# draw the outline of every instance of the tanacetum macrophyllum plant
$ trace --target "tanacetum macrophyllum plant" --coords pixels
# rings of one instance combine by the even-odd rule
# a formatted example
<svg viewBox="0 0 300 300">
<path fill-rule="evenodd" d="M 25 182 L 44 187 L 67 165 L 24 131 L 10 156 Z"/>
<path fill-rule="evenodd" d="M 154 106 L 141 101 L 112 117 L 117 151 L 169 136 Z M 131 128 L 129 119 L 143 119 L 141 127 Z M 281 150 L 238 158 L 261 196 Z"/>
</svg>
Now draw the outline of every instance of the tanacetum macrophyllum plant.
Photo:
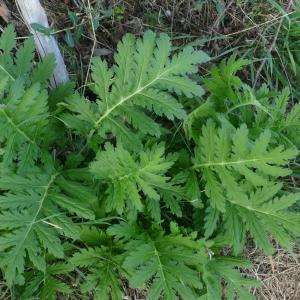
<svg viewBox="0 0 300 300">
<path fill-rule="evenodd" d="M 253 299 L 248 288 L 260 285 L 257 281 L 241 276 L 239 269 L 252 267 L 250 263 L 240 258 L 247 239 L 253 239 L 257 246 L 268 254 L 273 252 L 272 239 L 292 252 L 292 242 L 300 233 L 300 215 L 291 209 L 300 196 L 289 191 L 288 184 L 294 161 L 298 154 L 298 137 L 291 128 L 298 130 L 300 110 L 296 107 L 287 112 L 288 91 L 283 91 L 270 99 L 267 87 L 254 91 L 235 75 L 247 62 L 233 57 L 212 68 L 211 74 L 204 82 L 206 92 L 194 79 L 199 65 L 210 60 L 206 54 L 189 47 L 174 52 L 168 36 L 147 31 L 141 39 L 127 33 L 118 45 L 113 65 L 99 58 L 93 59 L 91 90 L 95 96 L 90 100 L 73 91 L 73 83 L 68 83 L 49 93 L 47 84 L 54 67 L 54 60 L 51 56 L 35 63 L 33 42 L 30 38 L 16 47 L 14 29 L 9 25 L 0 38 L 0 137 L 1 153 L 0 180 L 0 266 L 3 278 L 17 299 L 57 299 L 58 295 L 75 295 L 80 300 L 89 295 L 98 300 L 121 300 L 124 295 L 124 282 L 134 289 L 147 289 L 147 299 L 237 299 Z M 222 255 L 223 248 L 231 249 L 231 257 Z"/>
</svg>

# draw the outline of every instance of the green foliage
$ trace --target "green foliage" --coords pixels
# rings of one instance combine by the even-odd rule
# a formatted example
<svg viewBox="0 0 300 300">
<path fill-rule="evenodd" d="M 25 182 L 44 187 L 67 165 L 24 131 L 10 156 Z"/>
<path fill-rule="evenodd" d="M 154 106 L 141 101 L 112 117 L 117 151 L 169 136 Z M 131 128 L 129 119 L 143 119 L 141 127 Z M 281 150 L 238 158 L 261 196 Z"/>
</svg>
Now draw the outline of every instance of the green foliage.
<svg viewBox="0 0 300 300">
<path fill-rule="evenodd" d="M 51 140 L 51 134 L 49 134 L 49 116 L 47 104 L 48 95 L 45 89 L 42 89 L 40 83 L 35 83 L 25 91 L 22 79 L 13 83 L 11 87 L 11 92 L 2 98 L 2 102 L 0 110 L 0 128 L 1 132 L 0 137 L 5 149 L 3 156 L 3 163 L 4 167 L 10 166 L 14 161 L 18 161 L 20 171 L 28 171 L 42 155 L 41 150 L 41 145 L 47 146 Z M 1 78 L 1 85 L 5 87 L 6 78 Z"/>
<path fill-rule="evenodd" d="M 200 172 L 205 183 L 205 192 L 210 202 L 211 207 L 222 213 L 222 218 L 225 225 L 220 239 L 227 240 L 233 247 L 236 254 L 243 250 L 246 232 L 249 231 L 258 245 L 267 253 L 272 253 L 273 249 L 268 241 L 268 233 L 272 234 L 273 238 L 286 248 L 290 248 L 291 240 L 288 233 L 297 236 L 300 232 L 297 227 L 300 219 L 297 213 L 290 213 L 286 210 L 294 203 L 300 199 L 300 194 L 292 194 L 276 197 L 283 184 L 276 184 L 280 178 L 291 174 L 291 170 L 283 167 L 299 153 L 296 149 L 285 149 L 281 146 L 271 147 L 271 132 L 267 130 L 263 131 L 253 142 L 249 137 L 249 131 L 245 125 L 241 125 L 238 129 L 224 126 L 217 128 L 215 123 L 209 121 L 202 127 L 202 136 L 200 136 L 195 149 L 194 169 Z M 209 216 L 206 222 L 215 222 Z M 211 229 L 211 225 L 205 226 Z M 221 217 L 218 213 L 217 218 Z"/>
<path fill-rule="evenodd" d="M 106 182 L 108 186 L 106 190 L 105 205 L 106 211 L 116 210 L 117 213 L 122 214 L 125 206 L 130 214 L 134 214 L 134 211 L 143 211 L 145 204 L 153 213 L 153 217 L 159 220 L 160 216 L 156 216 L 155 211 L 160 210 L 160 201 L 162 198 L 171 209 L 173 213 L 180 215 L 181 211 L 176 202 L 178 196 L 180 196 L 180 189 L 174 185 L 166 175 L 167 172 L 172 166 L 177 158 L 173 155 L 165 156 L 165 150 L 162 144 L 155 144 L 150 148 L 137 154 L 139 158 L 137 162 L 132 155 L 121 146 L 114 147 L 110 144 L 105 144 L 105 150 L 98 153 L 95 161 L 90 166 L 90 170 L 96 179 L 98 179 L 102 182 Z"/>
<path fill-rule="evenodd" d="M 193 168 L 200 171 L 205 181 L 205 190 L 207 195 L 210 199 L 211 205 L 221 211 L 225 210 L 226 193 L 234 193 L 243 194 L 243 184 L 250 185 L 254 187 L 270 186 L 271 180 L 280 177 L 290 175 L 291 171 L 280 166 L 285 165 L 299 153 L 294 149 L 285 150 L 280 146 L 270 149 L 271 137 L 271 133 L 267 130 L 261 133 L 254 142 L 249 137 L 249 131 L 245 125 L 243 125 L 237 129 L 228 128 L 224 125 L 217 129 L 215 123 L 208 121 L 206 125 L 202 129 L 202 136 L 200 136 L 195 149 L 195 156 Z M 235 194 L 228 196 L 237 198 Z"/>
<path fill-rule="evenodd" d="M 39 299 L 57 300 L 57 292 L 66 295 L 72 295 L 72 290 L 68 284 L 60 280 L 59 276 L 67 276 L 72 269 L 70 265 L 63 263 L 56 263 L 52 265 L 50 261 L 43 272 L 31 272 L 28 276 L 28 284 L 22 294 L 21 299 L 25 300 L 35 297 L 38 293 Z"/>
<path fill-rule="evenodd" d="M 113 253 L 113 249 L 108 247 L 102 246 L 95 248 L 83 249 L 80 253 L 76 253 L 71 262 L 77 266 L 81 267 L 85 267 L 89 268 L 89 275 L 85 276 L 85 281 L 81 288 L 82 292 L 91 291 L 95 293 L 95 299 L 108 300 L 110 299 L 115 300 L 121 299 L 123 294 L 121 277 L 120 276 L 120 272 L 123 271 L 120 261 L 120 259 L 117 255 Z"/>
<path fill-rule="evenodd" d="M 7 282 L 11 284 L 16 280 L 21 283 L 24 279 L 22 275 L 24 271 L 25 258 L 28 254 L 29 259 L 38 270 L 45 271 L 46 267 L 46 263 L 44 257 L 45 252 L 50 254 L 58 258 L 64 258 L 64 252 L 59 235 L 63 235 L 75 239 L 79 237 L 79 229 L 77 224 L 75 224 L 69 214 L 89 219 L 94 219 L 94 214 L 91 208 L 91 204 L 96 198 L 92 190 L 75 181 L 69 180 L 53 168 L 49 168 L 49 170 L 33 170 L 33 175 L 22 176 L 11 174 L 2 174 L 0 181 L 0 189 L 5 192 L 0 197 L 0 207 L 2 212 L 0 216 L 0 226 L 1 230 L 5 230 L 0 239 L 0 248 L 3 254 L 1 261 L 1 265 L 4 269 Z M 81 202 L 83 198 L 86 202 Z"/>
<path fill-rule="evenodd" d="M 148 299 L 155 300 L 159 299 L 161 294 L 166 299 L 178 299 L 178 295 L 184 299 L 195 299 L 197 294 L 194 290 L 201 290 L 203 286 L 200 279 L 200 275 L 196 268 L 203 264 L 205 257 L 201 245 L 195 241 L 189 236 L 185 237 L 179 233 L 172 233 L 166 236 L 163 231 L 157 228 L 153 236 L 149 235 L 142 235 L 135 240 L 130 241 L 127 246 L 128 250 L 124 263 L 124 268 L 128 270 L 132 275 L 130 278 L 130 284 L 135 288 L 143 288 L 152 277 L 153 281 L 148 293 Z"/>
<path fill-rule="evenodd" d="M 13 27 L 9 26 L 2 35 L 0 39 L 0 50 L 2 50 L 2 55 L 0 55 L 0 93 L 1 97 L 0 110 L 0 140 L 4 149 L 2 162 L 4 167 L 8 167 L 17 161 L 20 172 L 27 172 L 35 163 L 39 159 L 43 158 L 41 148 L 47 149 L 52 140 L 52 131 L 49 124 L 48 97 L 46 86 L 47 81 L 51 76 L 54 69 L 54 58 L 50 56 L 33 67 L 34 47 L 33 39 L 26 40 L 16 51 L 15 57 L 11 54 L 15 49 L 15 33 Z"/>
<path fill-rule="evenodd" d="M 300 143 L 299 139 L 300 127 L 300 103 L 295 103 L 292 108 L 290 106 L 289 99 L 290 93 L 288 89 L 286 88 L 281 92 L 274 96 L 270 95 L 270 92 L 266 86 L 262 86 L 260 90 L 257 92 L 257 96 L 261 98 L 260 102 L 266 107 L 271 118 L 270 118 L 265 114 L 261 112 L 256 115 L 255 121 L 255 128 L 267 128 L 272 131 L 273 137 L 283 142 L 290 147 L 299 147 Z"/>
<path fill-rule="evenodd" d="M 186 116 L 182 106 L 173 95 L 184 95 L 188 97 L 199 96 L 203 94 L 202 88 L 186 76 L 197 72 L 196 64 L 206 62 L 209 58 L 204 52 L 196 51 L 189 47 L 170 58 L 171 47 L 170 40 L 166 34 L 161 34 L 158 39 L 153 32 L 147 31 L 142 39 L 137 40 L 128 33 L 119 44 L 115 57 L 116 65 L 109 69 L 107 62 L 98 58 L 94 59 L 92 69 L 92 77 L 94 82 L 92 88 L 98 98 L 96 102 L 83 101 L 78 94 L 67 102 L 67 109 L 73 114 L 67 113 L 63 115 L 62 119 L 67 126 L 86 136 L 89 141 L 96 134 L 105 140 L 108 132 L 114 135 L 124 146 L 134 149 L 140 146 L 139 134 L 157 136 L 161 135 L 161 127 L 145 112 L 150 112 L 161 117 L 165 116 L 168 120 L 182 119 Z"/>
<path fill-rule="evenodd" d="M 250 62 L 246 60 L 241 59 L 237 59 L 233 56 L 226 61 L 226 59 L 220 63 L 220 66 L 212 66 L 211 71 L 212 78 L 204 81 L 207 88 L 210 93 L 210 97 L 214 99 L 217 103 L 218 110 L 222 109 L 225 105 L 224 100 L 228 99 L 233 102 L 237 99 L 236 89 L 242 86 L 242 82 L 240 78 L 235 74 L 243 68 L 243 66 Z"/>
<path fill-rule="evenodd" d="M 265 42 L 261 45 L 257 45 L 257 47 L 252 47 L 256 50 L 255 57 L 267 59 L 265 65 L 262 71 L 262 79 L 267 82 L 270 87 L 287 86 L 291 89 L 292 94 L 296 97 L 299 97 L 298 83 L 300 78 L 300 66 L 299 43 L 298 37 L 300 32 L 299 18 L 300 16 L 300 8 L 299 3 L 295 3 L 289 11 L 286 11 L 286 7 L 281 7 L 278 3 L 275 7 L 275 1 L 271 2 L 278 11 L 282 18 L 282 23 L 276 39 L 274 47 L 270 51 L 269 47 L 266 47 Z M 266 36 L 274 36 L 278 30 L 278 24 L 272 24 L 266 32 Z"/>
<path fill-rule="evenodd" d="M 51 56 L 40 62 L 34 62 L 33 39 L 26 40 L 23 45 L 16 46 L 14 29 L 10 25 L 0 37 L 0 266 L 3 278 L 17 299 L 58 299 L 63 294 L 84 298 L 120 300 L 126 295 L 125 287 L 144 289 L 148 299 L 253 299 L 248 287 L 259 285 L 256 281 L 240 275 L 240 269 L 252 267 L 250 263 L 237 257 L 222 256 L 224 246 L 236 256 L 242 252 L 247 238 L 252 238 L 255 243 L 269 255 L 273 252 L 271 238 L 292 252 L 292 242 L 299 236 L 300 221 L 299 214 L 292 209 L 300 195 L 293 193 L 289 180 L 298 154 L 299 104 L 290 107 L 288 91 L 270 92 L 265 85 L 256 91 L 241 81 L 237 73 L 248 62 L 233 57 L 212 68 L 211 77 L 203 80 L 208 94 L 192 79 L 198 70 L 197 64 L 208 61 L 207 55 L 190 47 L 174 53 L 167 34 L 157 35 L 149 30 L 139 39 L 127 34 L 118 45 L 113 66 L 98 58 L 94 59 L 92 66 L 92 82 L 88 85 L 95 96 L 88 99 L 74 91 L 74 84 L 67 83 L 48 94 L 48 82 L 55 65 Z"/>
<path fill-rule="evenodd" d="M 235 258 L 227 257 L 218 257 L 214 259 L 209 261 L 204 267 L 203 274 L 204 272 L 203 278 L 206 285 L 207 289 L 206 299 L 221 299 L 223 294 L 221 289 L 222 285 L 221 282 L 223 279 L 227 294 L 227 299 L 236 299 L 236 295 L 240 299 L 250 300 L 254 298 L 252 294 L 248 292 L 246 287 L 260 286 L 256 280 L 241 277 L 239 271 L 235 268 L 250 268 L 251 266 L 249 262 Z"/>
</svg>

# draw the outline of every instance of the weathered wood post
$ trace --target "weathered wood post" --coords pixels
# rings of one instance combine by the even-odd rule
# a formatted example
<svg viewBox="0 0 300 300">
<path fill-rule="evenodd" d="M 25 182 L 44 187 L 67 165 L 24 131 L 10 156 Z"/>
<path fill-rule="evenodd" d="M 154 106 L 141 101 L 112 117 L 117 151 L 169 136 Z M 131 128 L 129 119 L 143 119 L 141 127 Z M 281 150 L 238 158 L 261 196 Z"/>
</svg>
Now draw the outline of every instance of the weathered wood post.
<svg viewBox="0 0 300 300">
<path fill-rule="evenodd" d="M 41 56 L 43 57 L 51 53 L 55 55 L 57 64 L 54 73 L 53 78 L 51 82 L 52 87 L 56 86 L 69 80 L 68 75 L 65 64 L 63 58 L 56 41 L 54 37 L 35 31 L 30 24 L 37 23 L 49 29 L 48 19 L 44 9 L 40 4 L 39 0 L 16 0 L 21 14 L 26 24 L 30 31 L 34 36 L 36 46 Z"/>
</svg>

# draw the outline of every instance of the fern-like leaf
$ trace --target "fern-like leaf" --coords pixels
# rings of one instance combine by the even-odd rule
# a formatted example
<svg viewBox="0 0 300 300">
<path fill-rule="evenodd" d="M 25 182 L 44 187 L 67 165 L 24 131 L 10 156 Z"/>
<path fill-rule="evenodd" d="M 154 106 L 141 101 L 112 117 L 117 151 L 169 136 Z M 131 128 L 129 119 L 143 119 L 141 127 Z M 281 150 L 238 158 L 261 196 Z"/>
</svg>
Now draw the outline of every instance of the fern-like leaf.
<svg viewBox="0 0 300 300">
<path fill-rule="evenodd" d="M 210 300 L 221 299 L 225 296 L 229 300 L 239 299 L 252 300 L 256 298 L 248 291 L 248 287 L 260 287 L 260 283 L 253 279 L 243 278 L 237 268 L 249 268 L 252 266 L 249 262 L 235 258 L 225 257 L 217 257 L 210 260 L 205 264 L 203 272 L 203 278 L 207 288 L 207 293 L 204 299 Z M 222 280 L 225 286 L 224 291 L 222 291 Z"/>
<path fill-rule="evenodd" d="M 228 99 L 234 103 L 237 99 L 237 95 L 236 91 L 243 85 L 242 82 L 238 76 L 236 76 L 236 73 L 241 70 L 243 66 L 247 65 L 249 62 L 248 60 L 240 59 L 236 59 L 236 56 L 232 56 L 227 60 L 223 60 L 218 67 L 214 65 L 211 69 L 212 78 L 204 80 L 205 85 L 209 92 L 212 99 L 216 104 L 218 111 L 223 111 L 225 108 L 225 100 Z"/>
<path fill-rule="evenodd" d="M 52 56 L 46 57 L 44 61 L 33 67 L 34 47 L 34 43 L 32 38 L 27 39 L 24 44 L 16 48 L 15 39 L 15 33 L 12 26 L 8 26 L 5 30 L 0 39 L 0 81 L 0 93 L 1 97 L 0 106 L 0 140 L 1 146 L 5 149 L 2 160 L 4 167 L 9 167 L 14 163 L 18 163 L 19 172 L 27 172 L 36 163 L 38 159 L 43 159 L 44 152 L 48 152 L 48 147 L 53 137 L 53 131 L 49 123 L 48 102 L 48 95 L 45 84 L 52 74 L 54 67 L 54 59 Z"/>
<path fill-rule="evenodd" d="M 271 186 L 260 188 L 248 196 L 231 198 L 227 207 L 224 217 L 225 224 L 224 229 L 224 234 L 216 239 L 225 241 L 233 247 L 235 254 L 239 254 L 242 250 L 244 246 L 246 238 L 246 232 L 249 232 L 259 247 L 269 254 L 273 253 L 274 249 L 270 243 L 270 235 L 283 247 L 292 252 L 291 244 L 293 240 L 300 232 L 299 228 L 300 218 L 298 214 L 288 210 L 293 204 L 300 200 L 300 195 L 299 193 L 280 196 L 276 196 L 282 187 L 281 184 Z"/>
<path fill-rule="evenodd" d="M 120 145 L 115 148 L 110 144 L 106 144 L 105 151 L 99 151 L 95 162 L 91 163 L 90 170 L 96 179 L 107 184 L 105 206 L 108 212 L 115 210 L 121 214 L 126 206 L 130 210 L 142 211 L 146 203 L 142 199 L 142 192 L 151 203 L 160 205 L 159 202 L 162 198 L 167 204 L 168 196 L 172 199 L 176 198 L 176 186 L 169 182 L 169 178 L 166 175 L 167 172 L 175 162 L 176 157 L 172 155 L 165 156 L 165 150 L 162 144 L 155 145 L 151 148 L 144 150 L 137 155 L 133 156 Z"/>
<path fill-rule="evenodd" d="M 242 193 L 243 189 L 241 185 L 246 180 L 255 187 L 265 186 L 270 184 L 270 178 L 273 179 L 291 174 L 290 170 L 281 166 L 286 165 L 289 161 L 297 156 L 298 152 L 296 149 L 285 149 L 281 146 L 270 148 L 271 136 L 270 131 L 264 131 L 254 142 L 249 138 L 247 126 L 243 125 L 237 130 L 224 126 L 220 128 L 216 128 L 215 122 L 210 121 L 202 128 L 202 135 L 199 139 L 196 150 L 196 156 L 194 160 L 194 168 L 202 172 L 206 185 L 205 190 L 207 195 L 210 199 L 211 205 L 221 211 L 225 211 L 226 199 L 226 193 L 231 193 L 238 192 Z"/>
<path fill-rule="evenodd" d="M 4 174 L 0 179 L 0 189 L 4 192 L 0 197 L 0 207 L 1 211 L 0 220 L 0 228 L 6 232 L 0 237 L 0 248 L 2 253 L 2 257 L 0 265 L 5 274 L 5 278 L 10 286 L 14 282 L 22 283 L 26 261 L 27 256 L 37 269 L 43 271 L 47 268 L 44 257 L 45 252 L 49 253 L 58 258 L 62 258 L 64 253 L 59 234 L 63 234 L 74 239 L 79 237 L 79 228 L 66 213 L 67 211 L 71 214 L 90 219 L 94 219 L 94 214 L 90 207 L 95 198 L 93 191 L 79 183 L 66 178 L 62 173 L 58 172 L 52 168 L 47 171 L 39 170 L 32 170 L 32 175 L 22 176 L 11 174 Z"/>
<path fill-rule="evenodd" d="M 0 128 L 0 139 L 3 145 L 5 145 L 5 151 L 3 157 L 3 162 L 4 166 L 9 166 L 15 161 L 19 162 L 20 171 L 26 171 L 26 169 L 31 168 L 37 159 L 42 156 L 41 147 L 47 146 L 51 140 L 51 133 L 49 131 L 48 121 L 49 116 L 47 104 L 47 98 L 48 96 L 46 90 L 42 89 L 40 84 L 36 83 L 26 90 L 24 92 L 22 82 L 15 82 L 11 88 L 19 90 L 19 92 L 14 90 L 14 94 L 9 94 L 2 99 L 2 105 L 0 108 L 0 119 L 1 123 Z"/>
<path fill-rule="evenodd" d="M 94 300 L 117 300 L 122 299 L 123 295 L 122 283 L 121 279 L 121 275 L 124 271 L 121 265 L 120 257 L 115 252 L 115 255 L 110 247 L 103 246 L 100 247 L 84 249 L 74 255 L 71 260 L 71 264 L 81 267 L 89 267 L 89 273 L 84 280 L 86 281 L 82 284 L 81 288 L 83 292 L 92 291 L 94 294 Z"/>
<path fill-rule="evenodd" d="M 33 274 L 29 274 L 29 284 L 25 288 L 25 290 L 20 298 L 22 300 L 32 299 L 38 297 L 42 300 L 56 300 L 58 296 L 58 293 L 65 295 L 71 295 L 72 291 L 71 287 L 66 283 L 61 281 L 59 277 L 62 276 L 67 276 L 72 270 L 71 265 L 60 263 L 50 264 L 52 263 L 48 261 L 46 269 L 42 272 L 30 272 Z"/>
<path fill-rule="evenodd" d="M 271 119 L 261 113 L 257 113 L 255 117 L 255 127 L 259 129 L 264 128 L 271 130 L 275 138 L 289 146 L 299 147 L 300 143 L 299 139 L 300 127 L 300 103 L 295 103 L 291 110 L 289 105 L 290 93 L 287 87 L 280 93 L 270 101 L 270 97 L 268 97 L 268 93 L 261 101 L 264 105 L 268 105 L 268 109 L 271 115 Z M 264 92 L 267 93 L 268 89 Z"/>
<path fill-rule="evenodd" d="M 202 88 L 188 78 L 188 74 L 197 72 L 196 64 L 208 61 L 208 56 L 200 51 L 194 51 L 191 47 L 187 47 L 181 52 L 170 57 L 171 44 L 168 36 L 162 33 L 158 38 L 153 32 L 147 31 L 142 39 L 136 39 L 130 34 L 126 35 L 118 46 L 118 51 L 115 56 L 116 65 L 110 69 L 106 62 L 98 58 L 94 60 L 92 77 L 94 81 L 93 90 L 98 95 L 97 105 L 85 103 L 86 108 L 83 112 L 78 109 L 78 102 L 85 100 L 68 101 L 67 108 L 82 120 L 84 120 L 88 138 L 92 138 L 95 133 L 106 139 L 106 133 L 113 133 L 122 144 L 132 148 L 139 144 L 134 133 L 127 125 L 131 125 L 143 133 L 154 135 L 160 135 L 159 126 L 147 115 L 146 111 L 153 112 L 159 116 L 163 115 L 172 121 L 175 117 L 181 119 L 185 117 L 185 113 L 182 107 L 173 96 L 183 94 L 189 97 L 200 96 L 203 92 Z M 61 118 L 66 125 L 84 134 L 75 118 L 66 113 Z"/>
<path fill-rule="evenodd" d="M 178 299 L 178 295 L 183 299 L 195 299 L 196 295 L 195 291 L 203 288 L 197 271 L 197 267 L 205 262 L 204 246 L 196 241 L 191 236 L 183 236 L 178 230 L 176 226 L 172 226 L 170 235 L 165 234 L 162 229 L 157 228 L 154 234 L 146 234 L 136 235 L 126 246 L 128 250 L 125 254 L 125 259 L 123 268 L 129 272 L 129 281 L 132 287 L 137 288 L 143 288 L 151 279 L 152 283 L 148 291 L 147 299 L 151 300 L 164 299 Z M 119 227 L 117 231 L 119 236 L 121 232 Z M 116 230 L 111 229 L 112 233 Z M 176 268 L 176 273 L 173 269 Z"/>
<path fill-rule="evenodd" d="M 244 245 L 246 232 L 249 231 L 258 245 L 268 253 L 272 253 L 273 249 L 269 242 L 268 233 L 283 246 L 290 249 L 290 244 L 292 237 L 298 235 L 299 221 L 297 214 L 287 212 L 288 208 L 299 199 L 299 194 L 291 195 L 279 199 L 275 197 L 281 188 L 281 184 L 273 185 L 279 177 L 290 175 L 291 171 L 284 166 L 299 153 L 294 149 L 285 149 L 280 146 L 275 148 L 271 146 L 271 136 L 270 131 L 264 131 L 254 142 L 249 138 L 247 126 L 243 125 L 238 129 L 229 128 L 224 126 L 217 129 L 215 123 L 209 122 L 202 128 L 202 135 L 197 146 L 194 169 L 201 170 L 205 185 L 205 190 L 209 203 L 212 207 L 224 213 L 225 231 L 229 237 L 230 243 L 234 248 L 235 253 L 239 253 Z M 211 217 L 207 217 L 207 221 L 211 222 Z M 224 236 L 219 236 L 225 240 Z"/>
</svg>

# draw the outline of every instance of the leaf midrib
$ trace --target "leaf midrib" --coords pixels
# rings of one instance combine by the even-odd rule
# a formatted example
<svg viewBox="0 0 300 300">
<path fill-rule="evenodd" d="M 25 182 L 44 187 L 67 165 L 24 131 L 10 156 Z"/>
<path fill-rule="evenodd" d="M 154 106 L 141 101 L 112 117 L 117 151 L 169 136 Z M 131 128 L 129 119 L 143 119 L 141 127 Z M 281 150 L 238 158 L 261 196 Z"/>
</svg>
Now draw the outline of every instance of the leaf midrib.
<svg viewBox="0 0 300 300">
<path fill-rule="evenodd" d="M 95 120 L 93 128 L 90 131 L 88 136 L 91 137 L 96 129 L 97 129 L 102 121 L 107 117 L 116 109 L 127 101 L 131 99 L 133 97 L 139 94 L 143 91 L 149 87 L 154 84 L 165 75 L 170 72 L 178 65 L 176 64 L 171 67 L 166 69 L 145 85 L 143 86 L 138 86 L 136 90 L 127 96 L 123 98 L 122 96 L 117 103 L 105 111 L 103 115 L 96 121 Z"/>
<path fill-rule="evenodd" d="M 223 166 L 238 165 L 252 163 L 264 161 L 265 162 L 271 162 L 276 161 L 272 158 L 264 158 L 263 157 L 259 158 L 247 159 L 232 161 L 228 161 L 210 162 L 200 164 L 196 164 L 192 167 L 193 169 L 202 168 L 207 168 L 215 166 Z"/>
<path fill-rule="evenodd" d="M 0 111 L 5 117 L 10 124 L 15 130 L 17 132 L 22 136 L 30 143 L 34 145 L 36 145 L 36 142 L 29 137 L 24 131 L 20 129 L 18 125 L 14 123 L 14 122 L 10 117 L 5 111 L 4 109 L 0 109 Z"/>
<path fill-rule="evenodd" d="M 229 200 L 229 202 L 233 204 L 241 207 L 247 210 L 252 211 L 255 213 L 259 214 L 266 215 L 273 218 L 282 220 L 284 225 L 284 223 L 289 223 L 288 220 L 282 217 L 278 214 L 274 213 L 275 212 L 265 210 L 261 210 L 258 208 L 253 207 L 251 206 L 243 205 L 243 204 L 232 201 Z"/>
<path fill-rule="evenodd" d="M 27 229 L 22 240 L 19 244 L 17 250 L 17 254 L 21 248 L 22 249 L 23 246 L 28 236 L 31 231 L 33 226 L 36 222 L 38 216 L 43 207 L 44 202 L 48 195 L 49 191 L 50 188 L 59 174 L 60 173 L 56 173 L 51 176 L 49 181 L 48 183 L 44 188 L 44 192 L 42 197 L 38 208 L 32 220 L 28 226 L 27 225 Z"/>
</svg>

